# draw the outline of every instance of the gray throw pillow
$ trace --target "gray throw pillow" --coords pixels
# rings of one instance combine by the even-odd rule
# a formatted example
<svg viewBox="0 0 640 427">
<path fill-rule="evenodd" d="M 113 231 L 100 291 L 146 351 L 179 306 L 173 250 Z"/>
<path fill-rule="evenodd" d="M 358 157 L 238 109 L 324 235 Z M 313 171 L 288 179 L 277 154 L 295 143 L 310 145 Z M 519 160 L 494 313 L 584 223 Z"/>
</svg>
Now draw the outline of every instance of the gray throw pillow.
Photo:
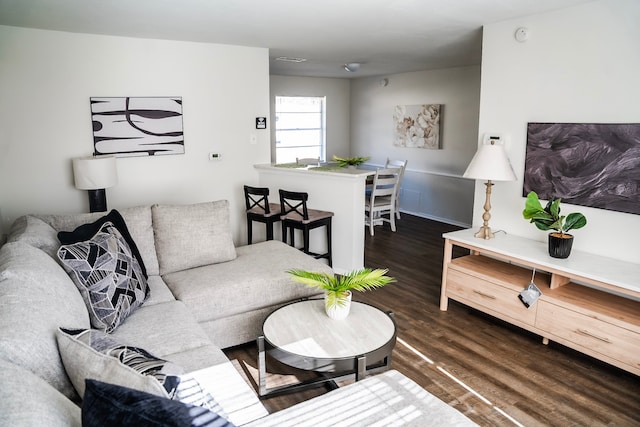
<svg viewBox="0 0 640 427">
<path fill-rule="evenodd" d="M 132 346 L 123 345 L 99 330 L 69 329 L 60 328 L 56 334 L 59 350 L 66 372 L 79 395 L 83 398 L 85 390 L 85 378 L 96 379 L 136 389 L 160 396 L 167 397 L 173 396 L 180 381 L 178 375 L 183 373 L 183 369 L 172 363 L 154 356 L 142 349 Z"/>
<path fill-rule="evenodd" d="M 131 388 L 196 406 L 201 406 L 220 414 L 226 416 L 222 408 L 209 392 L 203 389 L 199 382 L 190 374 L 184 374 L 183 369 L 174 363 L 157 357 L 138 347 L 122 344 L 103 332 L 96 330 L 58 328 L 56 335 L 59 351 L 66 371 L 73 385 L 80 396 L 84 398 L 87 379 L 94 379 Z"/>
<path fill-rule="evenodd" d="M 214 202 L 186 205 L 153 205 L 152 213 L 155 241 L 161 275 L 196 267 L 229 261 L 236 259 L 236 253 L 231 231 L 229 216 L 229 202 L 224 200 Z"/>
<path fill-rule="evenodd" d="M 112 332 L 149 297 L 149 287 L 140 266 L 125 239 L 115 226 L 110 222 L 105 222 L 90 240 L 61 246 L 58 251 L 58 257 L 81 293 L 89 312 L 92 326 L 97 329 Z"/>
</svg>

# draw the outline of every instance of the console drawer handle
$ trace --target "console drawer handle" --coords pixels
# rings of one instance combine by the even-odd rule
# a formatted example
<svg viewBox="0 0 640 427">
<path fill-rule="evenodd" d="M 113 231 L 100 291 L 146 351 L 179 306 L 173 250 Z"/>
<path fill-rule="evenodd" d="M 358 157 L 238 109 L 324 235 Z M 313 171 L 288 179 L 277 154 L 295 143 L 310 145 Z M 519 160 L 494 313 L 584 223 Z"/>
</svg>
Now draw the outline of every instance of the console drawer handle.
<svg viewBox="0 0 640 427">
<path fill-rule="evenodd" d="M 612 343 L 611 342 L 608 338 L 599 336 L 592 333 L 586 330 L 582 329 L 578 328 L 580 329 L 577 329 L 577 333 L 594 338 L 601 341 L 608 343 Z"/>
<path fill-rule="evenodd" d="M 492 295 L 484 293 L 480 291 L 476 290 L 472 291 L 480 295 L 481 296 L 494 300 L 496 299 L 496 297 Z"/>
</svg>

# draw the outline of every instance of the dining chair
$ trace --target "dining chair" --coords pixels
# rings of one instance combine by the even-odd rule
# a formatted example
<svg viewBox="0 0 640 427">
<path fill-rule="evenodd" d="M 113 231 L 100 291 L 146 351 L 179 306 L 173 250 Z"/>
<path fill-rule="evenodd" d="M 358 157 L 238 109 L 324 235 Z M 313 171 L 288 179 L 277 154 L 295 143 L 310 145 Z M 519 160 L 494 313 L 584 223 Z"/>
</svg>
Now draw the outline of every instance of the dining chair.
<svg viewBox="0 0 640 427">
<path fill-rule="evenodd" d="M 372 237 L 374 234 L 374 226 L 383 224 L 385 222 L 389 223 L 392 231 L 396 231 L 395 219 L 396 197 L 401 172 L 401 168 L 382 168 L 377 170 L 373 180 L 371 194 L 365 202 L 365 223 L 369 228 Z M 388 214 L 388 218 L 384 217 Z"/>
<path fill-rule="evenodd" d="M 266 240 L 273 240 L 274 236 L 274 223 L 280 221 L 280 205 L 276 203 L 269 203 L 268 197 L 269 195 L 269 188 L 263 187 L 253 187 L 244 185 L 245 202 L 247 222 L 247 232 L 248 244 L 252 244 L 252 227 L 253 221 L 264 223 L 266 226 Z"/>
<path fill-rule="evenodd" d="M 289 232 L 289 245 L 295 247 L 295 229 L 301 230 L 303 234 L 303 246 L 301 250 L 317 259 L 324 258 L 328 260 L 329 266 L 332 266 L 332 242 L 331 238 L 332 230 L 332 222 L 333 212 L 320 210 L 308 209 L 307 205 L 308 197 L 308 193 L 290 191 L 279 189 L 282 227 L 282 241 L 287 243 L 287 232 Z M 327 253 L 314 253 L 309 250 L 310 243 L 309 238 L 310 230 L 323 226 L 326 226 L 327 249 Z"/>
<path fill-rule="evenodd" d="M 398 185 L 398 189 L 396 193 L 395 204 L 395 208 L 396 218 L 400 220 L 400 188 L 408 160 L 390 160 L 388 157 L 385 164 L 385 168 L 393 168 L 397 167 L 401 169 Z"/>
</svg>

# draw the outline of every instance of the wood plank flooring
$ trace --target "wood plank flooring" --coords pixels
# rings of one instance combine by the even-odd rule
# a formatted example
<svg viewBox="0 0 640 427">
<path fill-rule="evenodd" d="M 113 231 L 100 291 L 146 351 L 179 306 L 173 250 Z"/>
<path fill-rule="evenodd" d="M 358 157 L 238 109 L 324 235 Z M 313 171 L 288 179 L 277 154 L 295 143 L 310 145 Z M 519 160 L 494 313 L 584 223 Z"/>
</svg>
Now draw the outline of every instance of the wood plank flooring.
<svg viewBox="0 0 640 427">
<path fill-rule="evenodd" d="M 389 268 L 389 274 L 399 282 L 375 291 L 355 294 L 354 298 L 394 312 L 398 328 L 398 342 L 393 353 L 392 367 L 414 380 L 427 390 L 483 426 L 640 426 L 640 377 L 631 374 L 552 342 L 547 346 L 543 345 L 540 337 L 452 301 L 446 313 L 439 310 L 443 244 L 441 233 L 456 230 L 453 226 L 404 214 L 397 224 L 397 233 L 391 232 L 388 226 L 376 227 L 373 238 L 366 232 L 365 265 L 372 268 Z M 319 388 L 298 393 L 263 400 L 270 413 L 327 392 Z M 225 350 L 230 358 L 255 369 L 257 353 L 254 343 Z M 283 367 L 268 366 L 277 372 Z"/>
</svg>

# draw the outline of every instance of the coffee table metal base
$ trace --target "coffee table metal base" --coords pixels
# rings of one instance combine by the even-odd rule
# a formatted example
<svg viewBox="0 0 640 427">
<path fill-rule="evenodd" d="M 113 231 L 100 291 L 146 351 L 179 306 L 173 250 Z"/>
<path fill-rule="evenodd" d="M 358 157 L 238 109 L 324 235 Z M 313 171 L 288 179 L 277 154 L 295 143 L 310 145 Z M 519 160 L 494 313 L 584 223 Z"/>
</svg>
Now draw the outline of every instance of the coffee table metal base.
<svg viewBox="0 0 640 427">
<path fill-rule="evenodd" d="M 255 385 L 261 398 L 270 397 L 281 394 L 293 392 L 314 387 L 323 386 L 333 389 L 338 388 L 336 381 L 350 379 L 361 380 L 367 375 L 387 370 L 391 367 L 391 358 L 392 350 L 395 344 L 395 325 L 393 313 L 389 312 L 384 313 L 376 309 L 384 318 L 390 320 L 388 324 L 392 333 L 386 340 L 385 344 L 378 348 L 373 348 L 364 354 L 356 354 L 352 356 L 340 357 L 321 357 L 303 356 L 294 352 L 290 352 L 273 344 L 262 335 L 257 338 L 258 356 L 258 381 Z M 288 366 L 298 369 L 315 373 L 318 377 L 278 387 L 267 388 L 266 381 L 266 360 L 267 352 L 275 360 Z M 365 306 L 366 309 L 371 310 L 371 306 Z"/>
<path fill-rule="evenodd" d="M 391 353 L 387 356 L 379 363 L 369 366 L 367 364 L 367 359 L 365 355 L 358 356 L 354 360 L 354 367 L 352 371 L 334 373 L 320 372 L 316 372 L 317 378 L 310 379 L 291 384 L 269 388 L 267 388 L 266 381 L 266 352 L 264 335 L 257 338 L 258 354 L 258 382 L 257 386 L 259 397 L 264 398 L 300 391 L 321 386 L 324 386 L 331 390 L 338 388 L 336 381 L 351 379 L 358 381 L 364 378 L 368 375 L 388 370 L 391 366 Z"/>
</svg>

